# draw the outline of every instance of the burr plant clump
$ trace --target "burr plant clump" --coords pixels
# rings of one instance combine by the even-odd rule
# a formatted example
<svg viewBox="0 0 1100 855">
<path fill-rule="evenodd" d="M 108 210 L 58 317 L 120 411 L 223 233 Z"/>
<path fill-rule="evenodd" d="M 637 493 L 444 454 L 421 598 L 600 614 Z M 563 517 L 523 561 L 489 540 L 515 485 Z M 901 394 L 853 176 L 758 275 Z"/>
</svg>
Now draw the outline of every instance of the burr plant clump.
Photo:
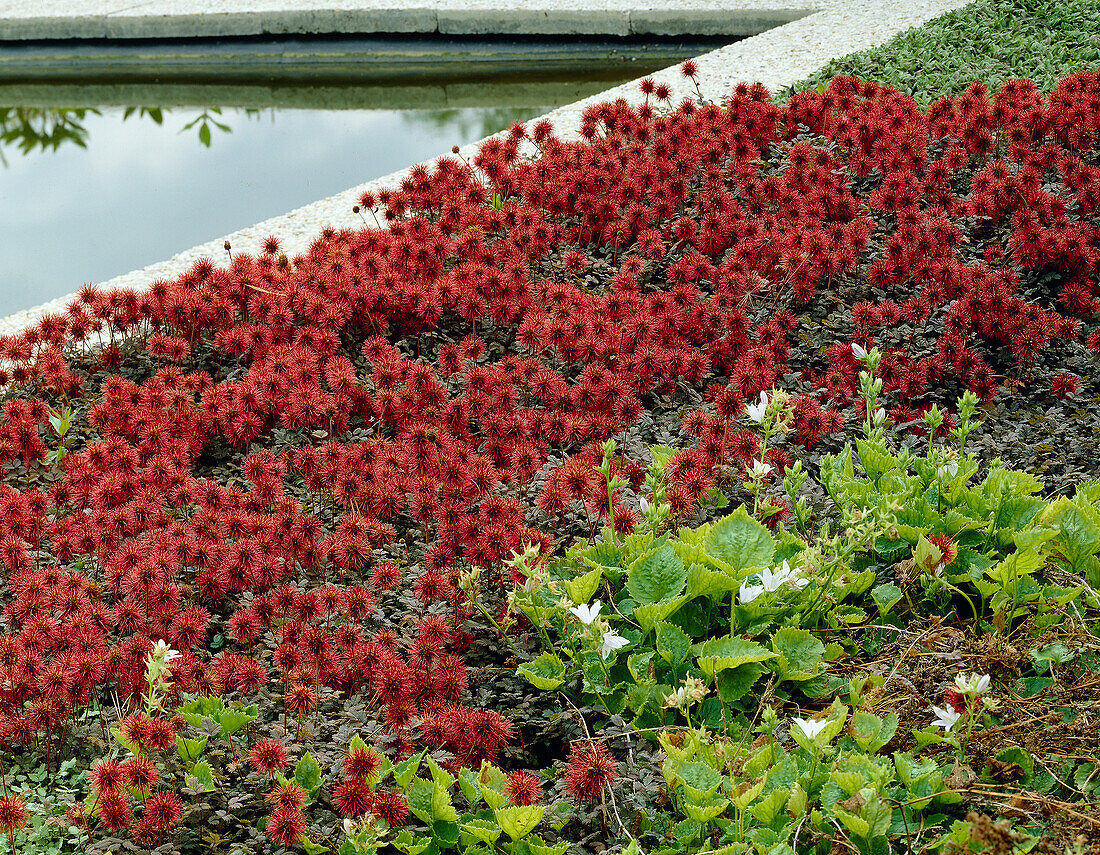
<svg viewBox="0 0 1100 855">
<path fill-rule="evenodd" d="M 1087 727 L 1100 703 L 1095 615 L 1100 577 L 1100 488 L 1065 465 L 1095 449 L 1100 327 L 1100 72 L 1068 75 L 1047 95 L 1020 79 L 991 92 L 978 82 L 923 109 L 902 92 L 846 76 L 777 105 L 761 85 L 738 85 L 722 103 L 671 101 L 668 87 L 644 80 L 639 101 L 590 106 L 573 141 L 542 120 L 489 139 L 471 160 L 447 156 L 357 205 L 380 225 L 322 232 L 304 255 L 288 257 L 273 236 L 256 256 L 236 252 L 139 291 L 84 289 L 68 308 L 0 341 L 0 783 L 0 836 L 14 852 L 58 834 L 82 851 L 382 853 L 743 853 L 978 851 L 992 841 L 1088 851 L 1100 766 Z M 1038 457 L 1005 433 L 1030 423 L 1055 434 L 1081 424 L 1049 484 L 1029 470 Z M 39 771 L 57 782 L 55 798 L 23 783 Z"/>
</svg>

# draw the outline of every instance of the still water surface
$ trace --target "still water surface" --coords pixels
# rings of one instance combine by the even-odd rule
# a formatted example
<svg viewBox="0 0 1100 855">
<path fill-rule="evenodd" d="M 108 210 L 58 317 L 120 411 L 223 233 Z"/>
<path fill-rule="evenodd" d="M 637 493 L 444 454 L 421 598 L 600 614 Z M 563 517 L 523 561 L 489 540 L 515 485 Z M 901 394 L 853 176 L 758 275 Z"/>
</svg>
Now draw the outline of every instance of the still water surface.
<svg viewBox="0 0 1100 855">
<path fill-rule="evenodd" d="M 174 108 L 164 112 L 161 125 L 137 113 L 124 120 L 124 108 L 107 108 L 82 116 L 86 149 L 70 141 L 53 150 L 35 150 L 23 155 L 14 144 L 0 147 L 6 165 L 0 162 L 0 317 L 76 291 L 84 283 L 101 281 L 167 258 L 182 250 L 448 151 L 452 145 L 466 143 L 548 110 L 544 105 L 531 107 L 398 110 L 225 109 L 213 118 L 231 128 L 229 133 L 212 126 L 209 148 L 198 140 L 198 126 L 183 128 L 203 113 L 200 109 Z"/>
</svg>

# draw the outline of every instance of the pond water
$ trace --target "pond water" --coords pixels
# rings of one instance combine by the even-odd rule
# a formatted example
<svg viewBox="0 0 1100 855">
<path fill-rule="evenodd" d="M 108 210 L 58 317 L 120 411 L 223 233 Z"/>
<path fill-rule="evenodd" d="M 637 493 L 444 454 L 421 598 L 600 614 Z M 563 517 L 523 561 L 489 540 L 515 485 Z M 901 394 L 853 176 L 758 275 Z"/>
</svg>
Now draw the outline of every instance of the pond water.
<svg viewBox="0 0 1100 855">
<path fill-rule="evenodd" d="M 548 109 L 542 105 L 522 109 L 463 108 L 446 110 L 312 110 L 306 109 L 224 110 L 213 118 L 232 129 L 229 133 L 211 125 L 209 148 L 198 142 L 199 125 L 183 130 L 204 111 L 180 109 L 165 112 L 159 125 L 146 116 L 132 115 L 124 121 L 121 107 L 85 114 L 80 123 L 87 132 L 85 147 L 63 141 L 56 150 L 36 150 L 23 155 L 9 146 L 3 149 L 6 165 L 0 165 L 0 317 L 75 291 L 85 282 L 99 282 L 169 257 L 180 251 L 437 155 Z"/>
<path fill-rule="evenodd" d="M 27 80 L 25 59 L 20 58 L 16 84 L 5 80 L 4 56 L 0 54 L 0 317 L 169 257 L 182 250 L 443 153 L 525 119 L 676 62 L 675 52 L 664 49 L 656 55 L 610 67 L 578 69 L 549 80 L 523 63 L 488 80 L 439 78 L 362 80 L 351 86 L 326 79 L 305 85 L 274 87 L 246 77 L 218 84 L 216 73 L 142 80 L 111 81 L 90 70 L 88 82 Z M 701 52 L 698 44 L 681 48 L 682 57 Z M 159 108 L 132 109 L 135 104 L 161 104 Z M 265 82 L 273 69 L 265 67 L 261 72 Z"/>
</svg>

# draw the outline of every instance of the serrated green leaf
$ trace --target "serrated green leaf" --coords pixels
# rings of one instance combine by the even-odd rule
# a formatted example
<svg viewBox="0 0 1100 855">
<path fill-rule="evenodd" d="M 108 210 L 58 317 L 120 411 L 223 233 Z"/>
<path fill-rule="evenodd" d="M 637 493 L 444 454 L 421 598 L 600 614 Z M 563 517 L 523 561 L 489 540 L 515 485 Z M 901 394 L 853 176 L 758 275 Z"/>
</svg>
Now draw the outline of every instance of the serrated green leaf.
<svg viewBox="0 0 1100 855">
<path fill-rule="evenodd" d="M 433 782 L 420 778 L 415 778 L 409 784 L 405 792 L 410 811 L 426 824 L 431 825 L 435 818 L 434 813 L 434 800 L 435 786 Z"/>
<path fill-rule="evenodd" d="M 708 532 L 703 544 L 704 551 L 718 558 L 738 573 L 751 567 L 770 567 L 775 553 L 775 542 L 767 528 L 751 516 L 743 506 L 713 524 Z"/>
<path fill-rule="evenodd" d="M 545 807 L 541 805 L 528 805 L 526 806 L 510 806 L 497 809 L 494 814 L 501 828 L 514 841 L 520 840 L 536 828 L 543 818 Z"/>
<path fill-rule="evenodd" d="M 309 855 L 321 855 L 330 851 L 329 847 L 314 842 L 307 835 L 302 835 L 299 839 L 298 843 L 305 851 Z"/>
<path fill-rule="evenodd" d="M 831 813 L 844 825 L 848 832 L 854 835 L 859 839 L 863 840 L 867 839 L 871 829 L 870 823 L 861 817 L 855 814 L 843 809 L 838 806 L 834 806 Z"/>
<path fill-rule="evenodd" d="M 540 838 L 536 835 L 531 835 L 525 842 L 531 851 L 531 855 L 565 855 L 569 848 L 570 844 L 568 840 L 560 842 L 552 846 L 548 845 Z"/>
<path fill-rule="evenodd" d="M 708 596 L 714 599 L 720 598 L 722 594 L 735 590 L 739 587 L 740 579 L 738 575 L 720 570 L 715 570 L 698 563 L 692 563 L 688 569 L 687 591 L 688 597 Z M 698 554 L 702 555 L 702 551 L 698 550 Z"/>
<path fill-rule="evenodd" d="M 736 636 L 728 636 L 723 638 L 712 639 L 693 646 L 692 651 L 696 657 L 700 668 L 708 678 L 713 678 L 715 674 L 753 662 L 759 662 L 774 658 L 776 654 L 761 645 Z"/>
<path fill-rule="evenodd" d="M 177 711 L 184 720 L 190 725 L 197 728 L 203 727 L 203 718 L 209 718 L 213 721 L 217 721 L 215 717 L 225 710 L 224 699 L 217 697 L 201 696 L 181 704 Z"/>
<path fill-rule="evenodd" d="M 430 755 L 425 758 L 433 782 L 444 789 L 449 790 L 455 782 L 456 778 L 440 766 Z"/>
<path fill-rule="evenodd" d="M 457 821 L 453 820 L 441 820 L 435 822 L 432 826 L 432 833 L 433 841 L 442 848 L 448 848 L 456 846 L 460 839 L 461 830 Z"/>
<path fill-rule="evenodd" d="M 635 606 L 632 613 L 632 617 L 637 620 L 644 634 L 648 634 L 652 629 L 677 611 L 688 599 L 685 595 L 669 600 Z"/>
<path fill-rule="evenodd" d="M 709 804 L 702 805 L 691 802 L 685 802 L 683 807 L 685 812 L 691 819 L 700 822 L 707 822 L 723 813 L 729 805 L 729 801 L 725 799 L 720 800 Z"/>
<path fill-rule="evenodd" d="M 572 602 L 578 604 L 588 604 L 597 590 L 602 579 L 603 567 L 596 567 L 588 572 L 565 581 L 566 594 Z"/>
<path fill-rule="evenodd" d="M 650 650 L 638 653 L 632 653 L 627 656 L 627 665 L 630 672 L 636 683 L 640 685 L 652 682 L 650 675 L 650 665 L 655 655 L 655 651 L 651 649 Z"/>
<path fill-rule="evenodd" d="M 194 739 L 178 736 L 176 746 L 177 752 L 182 760 L 187 761 L 194 761 L 201 755 L 207 744 L 209 737 L 205 735 Z"/>
<path fill-rule="evenodd" d="M 875 754 L 892 739 L 897 728 L 899 720 L 897 712 L 890 712 L 884 719 L 865 710 L 855 710 L 852 715 L 849 731 L 859 748 L 869 754 Z"/>
<path fill-rule="evenodd" d="M 458 780 L 462 791 L 470 805 L 471 809 L 475 809 L 477 803 L 481 798 L 481 788 L 478 782 L 478 777 L 476 773 L 469 769 L 464 768 L 459 771 Z"/>
<path fill-rule="evenodd" d="M 900 588 L 891 583 L 884 583 L 874 587 L 871 592 L 871 596 L 877 607 L 881 615 L 885 616 L 903 597 L 904 595 Z"/>
<path fill-rule="evenodd" d="M 409 786 L 415 775 L 426 752 L 422 752 L 398 763 L 393 765 L 393 773 L 395 782 L 399 788 L 403 789 Z"/>
<path fill-rule="evenodd" d="M 723 780 L 721 773 L 708 763 L 700 761 L 677 762 L 669 760 L 670 771 L 677 781 L 692 791 L 689 795 L 696 803 L 707 799 L 715 793 Z"/>
<path fill-rule="evenodd" d="M 775 633 L 772 639 L 772 647 L 777 659 L 777 670 L 781 680 L 803 681 L 819 674 L 824 658 L 825 649 L 823 643 L 807 630 L 790 627 L 783 627 Z"/>
<path fill-rule="evenodd" d="M 898 468 L 899 462 L 897 458 L 890 454 L 882 447 L 865 439 L 858 439 L 855 444 L 858 452 L 861 464 L 868 477 L 873 481 L 878 481 L 885 473 Z"/>
<path fill-rule="evenodd" d="M 656 643 L 657 651 L 666 662 L 675 667 L 685 661 L 691 653 L 692 641 L 684 631 L 674 624 L 662 623 L 657 627 Z"/>
<path fill-rule="evenodd" d="M 635 602 L 643 605 L 668 601 L 680 596 L 686 584 L 687 571 L 683 561 L 667 542 L 645 554 L 633 562 L 628 570 L 627 589 Z"/>
<path fill-rule="evenodd" d="M 221 727 L 221 737 L 226 739 L 259 716 L 258 705 L 253 704 L 247 707 L 236 706 L 228 708 L 215 715 L 214 719 Z"/>
<path fill-rule="evenodd" d="M 197 792 L 212 792 L 214 789 L 214 784 L 213 771 L 211 765 L 206 761 L 198 761 L 192 765 L 186 776 L 187 785 Z"/>
<path fill-rule="evenodd" d="M 322 776 L 320 766 L 308 750 L 302 755 L 295 768 L 294 781 L 305 790 L 309 802 L 313 801 L 320 789 L 322 782 Z"/>
<path fill-rule="evenodd" d="M 760 677 L 765 669 L 760 663 L 752 662 L 730 669 L 721 671 L 717 677 L 717 693 L 722 702 L 726 704 L 731 704 L 743 698 Z"/>
<path fill-rule="evenodd" d="M 485 819 L 476 819 L 461 823 L 461 827 L 464 832 L 474 837 L 478 840 L 489 845 L 493 845 L 500 836 L 502 831 L 498 824 L 489 821 Z"/>
<path fill-rule="evenodd" d="M 749 812 L 760 822 L 765 825 L 771 825 L 773 821 L 787 802 L 791 792 L 790 788 L 784 789 L 776 788 L 758 802 L 749 807 Z"/>
</svg>

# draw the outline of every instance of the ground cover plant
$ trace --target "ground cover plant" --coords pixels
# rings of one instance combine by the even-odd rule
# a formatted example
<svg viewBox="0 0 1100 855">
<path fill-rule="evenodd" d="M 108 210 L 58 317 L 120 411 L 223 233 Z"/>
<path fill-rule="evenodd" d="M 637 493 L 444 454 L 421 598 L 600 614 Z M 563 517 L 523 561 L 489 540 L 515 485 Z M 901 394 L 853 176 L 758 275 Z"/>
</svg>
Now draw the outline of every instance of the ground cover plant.
<svg viewBox="0 0 1100 855">
<path fill-rule="evenodd" d="M 1100 701 L 1094 621 L 1100 575 L 1096 471 L 1100 74 L 1069 75 L 1047 96 L 1023 79 L 990 93 L 979 83 L 924 110 L 902 93 L 849 77 L 776 106 L 761 86 L 739 86 L 725 104 L 671 103 L 666 87 L 643 82 L 644 103 L 591 107 L 576 143 L 557 139 L 546 122 L 488 141 L 471 163 L 455 156 L 415 170 L 400 189 L 362 199 L 363 230 L 325 231 L 303 257 L 287 258 L 272 237 L 258 258 L 235 253 L 140 293 L 84 291 L 68 310 L 4 341 L 0 554 L 5 576 L 0 696 L 3 761 L 79 782 L 66 818 L 4 771 L 0 824 L 10 850 L 75 835 L 84 851 L 245 852 L 373 853 L 631 851 L 1087 851 L 1097 833 L 1094 720 Z M 1037 453 L 1012 416 L 1025 411 L 1059 455 Z"/>
<path fill-rule="evenodd" d="M 994 89 L 1014 79 L 1029 78 L 1044 94 L 1052 91 L 1066 74 L 1100 68 L 1100 44 L 1094 23 L 1100 16 L 1100 5 L 1094 0 L 1010 0 L 1006 2 L 984 2 L 980 0 L 899 34 L 879 47 L 838 58 L 808 78 L 793 85 L 785 95 L 818 87 L 838 75 L 850 75 L 892 86 L 909 95 L 924 109 L 943 95 L 960 95 L 972 80 L 981 80 Z"/>
</svg>

